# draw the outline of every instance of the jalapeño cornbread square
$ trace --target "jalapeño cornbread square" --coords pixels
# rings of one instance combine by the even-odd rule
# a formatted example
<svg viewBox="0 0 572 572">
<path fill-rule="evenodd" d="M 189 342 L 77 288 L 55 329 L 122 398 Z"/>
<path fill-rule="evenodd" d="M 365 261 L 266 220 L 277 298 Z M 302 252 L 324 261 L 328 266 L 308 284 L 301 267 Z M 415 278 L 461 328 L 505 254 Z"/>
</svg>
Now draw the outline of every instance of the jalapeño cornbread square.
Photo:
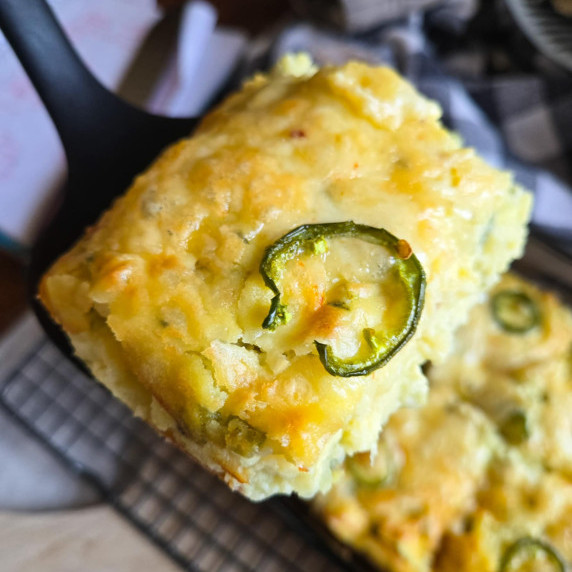
<svg viewBox="0 0 572 572">
<path fill-rule="evenodd" d="M 346 460 L 341 478 L 327 494 L 317 497 L 315 508 L 335 535 L 365 554 L 384 569 L 393 572 L 506 572 L 525 570 L 563 572 L 572 560 L 572 365 L 572 314 L 556 297 L 515 276 L 506 275 L 492 291 L 488 300 L 473 310 L 468 323 L 459 330 L 453 353 L 440 365 L 429 369 L 430 392 L 428 402 L 421 408 L 397 411 L 383 430 L 376 456 L 362 453 Z"/>
<path fill-rule="evenodd" d="M 454 524 L 460 524 L 475 504 L 475 493 L 485 480 L 487 469 L 499 440 L 492 426 L 480 411 L 462 402 L 449 388 L 431 387 L 427 404 L 415 409 L 402 409 L 393 415 L 383 431 L 375 454 L 361 453 L 346 460 L 343 473 L 329 492 L 316 498 L 313 506 L 334 535 L 365 555 L 384 570 L 392 572 L 430 572 L 444 534 Z"/>
<path fill-rule="evenodd" d="M 40 297 L 71 338 L 77 353 L 99 379 L 132 409 L 233 487 L 254 499 L 293 490 L 307 497 L 331 486 L 332 470 L 348 454 L 374 448 L 381 426 L 397 408 L 422 402 L 427 386 L 419 366 L 428 359 L 437 360 L 448 351 L 455 327 L 464 321 L 469 309 L 522 249 L 532 199 L 505 173 L 489 167 L 440 124 L 440 109 L 390 69 L 356 63 L 316 70 L 306 56 L 286 57 L 270 75 L 258 75 L 204 119 L 194 136 L 170 147 L 44 277 Z"/>
<path fill-rule="evenodd" d="M 433 384 L 454 384 L 454 390 L 466 401 L 483 411 L 496 426 L 503 439 L 515 448 L 528 460 L 541 463 L 547 470 L 560 472 L 572 481 L 572 312 L 560 302 L 555 294 L 540 289 L 533 284 L 509 273 L 491 291 L 489 301 L 471 313 L 470 327 L 464 327 L 456 337 L 455 349 L 446 362 L 432 368 L 430 377 Z"/>
</svg>

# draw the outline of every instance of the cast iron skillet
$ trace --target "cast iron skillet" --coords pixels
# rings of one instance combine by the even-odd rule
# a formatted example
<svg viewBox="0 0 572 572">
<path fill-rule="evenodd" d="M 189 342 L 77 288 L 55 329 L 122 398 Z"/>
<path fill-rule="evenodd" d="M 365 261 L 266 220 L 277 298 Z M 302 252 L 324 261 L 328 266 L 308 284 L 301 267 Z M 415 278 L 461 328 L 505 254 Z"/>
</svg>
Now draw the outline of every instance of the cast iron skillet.
<svg viewBox="0 0 572 572">
<path fill-rule="evenodd" d="M 85 228 L 94 222 L 110 203 L 127 189 L 134 176 L 143 171 L 167 144 L 191 133 L 198 122 L 196 118 L 176 119 L 151 115 L 128 104 L 104 88 L 85 67 L 62 30 L 45 0 L 0 0 L 0 26 L 35 87 L 56 127 L 64 148 L 68 166 L 67 179 L 58 202 L 57 210 L 51 214 L 31 250 L 28 281 L 30 302 L 44 330 L 61 351 L 86 371 L 85 366 L 75 359 L 71 346 L 60 328 L 51 319 L 36 297 L 40 278 L 50 265 L 79 238 Z"/>
</svg>

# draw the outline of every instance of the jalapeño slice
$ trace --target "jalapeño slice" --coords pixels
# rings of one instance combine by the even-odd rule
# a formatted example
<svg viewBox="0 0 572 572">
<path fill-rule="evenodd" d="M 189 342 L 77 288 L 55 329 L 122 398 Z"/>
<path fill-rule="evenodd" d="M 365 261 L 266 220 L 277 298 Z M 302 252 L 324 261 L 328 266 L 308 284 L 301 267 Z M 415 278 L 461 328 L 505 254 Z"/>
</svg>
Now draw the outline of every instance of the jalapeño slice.
<svg viewBox="0 0 572 572">
<path fill-rule="evenodd" d="M 528 423 L 528 418 L 525 411 L 518 409 L 509 413 L 501 423 L 499 429 L 501 434 L 508 443 L 515 446 L 519 445 L 528 439 L 530 433 Z"/>
<path fill-rule="evenodd" d="M 503 290 L 493 296 L 491 302 L 491 307 L 493 318 L 502 329 L 509 333 L 524 334 L 539 325 L 541 317 L 537 304 L 525 293 L 521 291 L 511 290 Z"/>
<path fill-rule="evenodd" d="M 562 558 L 554 548 L 549 544 L 543 541 L 533 537 L 522 537 L 509 546 L 504 553 L 500 565 L 499 572 L 509 572 L 518 570 L 525 563 L 532 558 L 535 558 L 538 553 L 543 553 L 546 560 L 551 566 L 555 572 L 566 572 L 566 567 Z"/>
<path fill-rule="evenodd" d="M 352 221 L 302 225 L 291 231 L 267 248 L 260 265 L 260 272 L 267 287 L 274 293 L 268 314 L 262 324 L 265 329 L 274 330 L 289 320 L 290 316 L 285 305 L 281 304 L 281 295 L 277 282 L 282 278 L 287 263 L 304 253 L 320 254 L 327 250 L 327 240 L 337 238 L 353 238 L 384 247 L 393 259 L 392 269 L 388 274 L 388 279 L 398 280 L 403 288 L 407 311 L 399 327 L 384 331 L 381 323 L 378 328 L 364 328 L 363 335 L 368 351 L 365 356 L 355 355 L 349 358 L 341 358 L 333 354 L 331 346 L 315 341 L 319 357 L 326 370 L 333 376 L 348 377 L 366 375 L 386 364 L 407 342 L 415 332 L 422 312 L 426 282 L 425 273 L 422 266 L 406 241 L 399 239 L 384 229 L 357 224 Z"/>
<path fill-rule="evenodd" d="M 372 463 L 370 453 L 358 453 L 346 459 L 346 466 L 357 487 L 367 489 L 377 489 L 389 485 L 393 483 L 398 472 L 398 468 L 394 453 L 390 448 L 386 441 L 382 440 L 379 444 L 379 448 L 375 459 Z"/>
</svg>

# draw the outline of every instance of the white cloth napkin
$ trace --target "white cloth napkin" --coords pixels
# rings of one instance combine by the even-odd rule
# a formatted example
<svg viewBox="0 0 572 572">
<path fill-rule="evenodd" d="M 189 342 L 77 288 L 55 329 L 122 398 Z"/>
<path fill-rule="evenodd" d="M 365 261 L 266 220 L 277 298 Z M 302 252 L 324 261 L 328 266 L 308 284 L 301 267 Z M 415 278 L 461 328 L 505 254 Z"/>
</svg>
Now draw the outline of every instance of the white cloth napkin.
<svg viewBox="0 0 572 572">
<path fill-rule="evenodd" d="M 300 15 L 315 19 L 328 22 L 350 34 L 357 34 L 369 31 L 385 23 L 409 16 L 420 11 L 431 9 L 438 6 L 446 8 L 449 13 L 453 14 L 458 18 L 466 19 L 474 13 L 478 0 L 290 0 L 293 6 Z"/>
</svg>

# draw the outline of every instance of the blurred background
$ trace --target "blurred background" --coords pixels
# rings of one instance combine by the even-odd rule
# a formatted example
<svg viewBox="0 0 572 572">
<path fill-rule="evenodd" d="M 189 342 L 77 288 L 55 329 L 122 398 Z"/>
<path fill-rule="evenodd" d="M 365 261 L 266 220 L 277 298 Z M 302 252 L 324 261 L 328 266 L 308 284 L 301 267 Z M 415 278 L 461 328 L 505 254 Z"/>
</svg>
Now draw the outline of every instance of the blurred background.
<svg viewBox="0 0 572 572">
<path fill-rule="evenodd" d="M 222 0 L 186 2 L 179 0 L 52 0 L 50 4 L 84 61 L 102 83 L 135 104 L 169 116 L 198 116 L 255 70 L 267 68 L 287 51 L 308 51 L 319 64 L 340 63 L 352 58 L 392 65 L 443 106 L 444 121 L 491 162 L 514 171 L 518 180 L 535 192 L 534 226 L 561 249 L 572 249 L 572 0 Z M 35 570 L 40 559 L 44 570 L 143 570 L 170 569 L 171 563 L 128 527 L 101 500 L 106 493 L 56 461 L 45 445 L 27 435 L 25 423 L 15 423 L 13 413 L 0 406 L 0 552 L 10 555 L 1 570 Z M 65 158 L 53 126 L 8 44 L 0 36 L 0 381 L 30 366 L 26 359 L 41 335 L 27 312 L 25 281 L 26 254 L 65 178 Z M 88 512 L 63 510 L 88 506 L 97 507 Z"/>
</svg>

